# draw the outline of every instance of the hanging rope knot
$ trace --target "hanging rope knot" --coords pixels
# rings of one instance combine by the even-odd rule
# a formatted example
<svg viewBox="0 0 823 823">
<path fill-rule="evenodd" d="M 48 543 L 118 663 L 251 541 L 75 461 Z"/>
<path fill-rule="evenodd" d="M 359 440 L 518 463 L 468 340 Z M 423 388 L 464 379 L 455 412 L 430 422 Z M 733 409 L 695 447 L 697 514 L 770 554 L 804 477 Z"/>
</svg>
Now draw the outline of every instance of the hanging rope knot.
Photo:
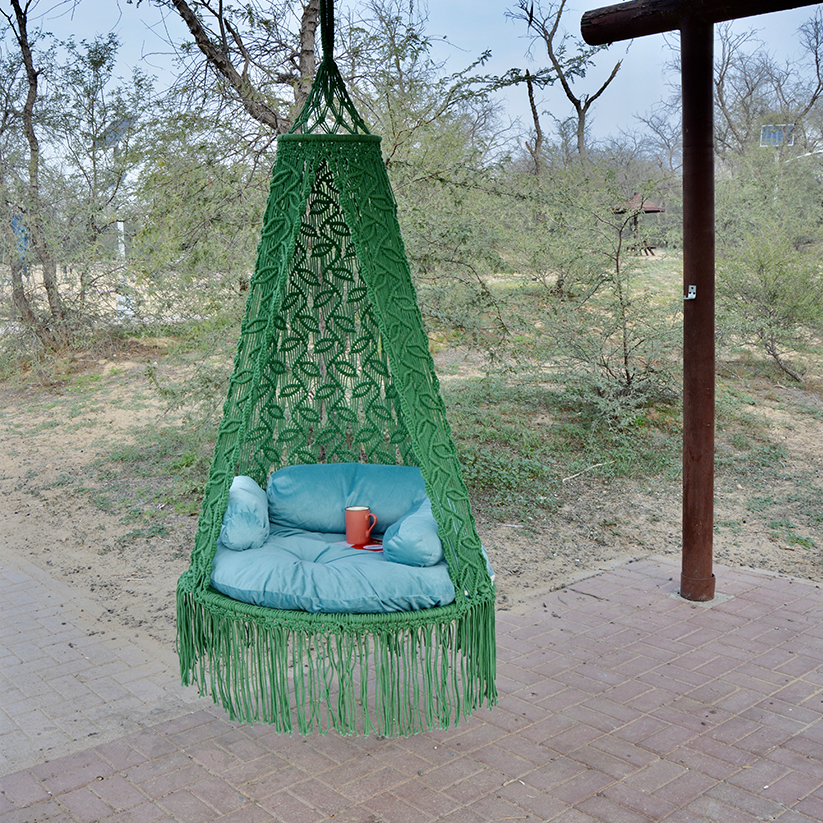
<svg viewBox="0 0 823 823">
<path fill-rule="evenodd" d="M 343 133 L 356 134 L 370 134 L 350 97 L 333 56 L 334 38 L 334 16 L 332 0 L 320 0 L 319 14 L 323 55 L 308 98 L 290 130 L 289 134 L 312 134 L 316 133 L 335 134 Z"/>
</svg>

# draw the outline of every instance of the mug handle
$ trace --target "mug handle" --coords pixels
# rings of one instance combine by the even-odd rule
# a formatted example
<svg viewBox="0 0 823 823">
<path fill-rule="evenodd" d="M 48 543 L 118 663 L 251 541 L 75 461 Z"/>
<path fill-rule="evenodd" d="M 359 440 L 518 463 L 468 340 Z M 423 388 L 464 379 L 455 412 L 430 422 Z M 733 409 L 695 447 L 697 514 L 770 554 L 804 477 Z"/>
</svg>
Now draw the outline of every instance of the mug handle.
<svg viewBox="0 0 823 823">
<path fill-rule="evenodd" d="M 366 536 L 367 540 L 369 539 L 372 531 L 377 522 L 377 516 L 372 512 L 369 513 L 369 518 L 373 518 L 373 520 L 369 526 L 366 532 Z"/>
</svg>

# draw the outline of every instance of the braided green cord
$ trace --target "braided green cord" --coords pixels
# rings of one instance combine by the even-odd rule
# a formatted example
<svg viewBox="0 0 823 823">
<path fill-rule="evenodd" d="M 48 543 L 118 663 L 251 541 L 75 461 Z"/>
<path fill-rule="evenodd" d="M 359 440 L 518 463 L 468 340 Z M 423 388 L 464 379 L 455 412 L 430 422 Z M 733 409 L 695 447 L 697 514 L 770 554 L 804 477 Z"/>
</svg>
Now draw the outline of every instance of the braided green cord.
<svg viewBox="0 0 823 823">
<path fill-rule="evenodd" d="M 321 40 L 323 49 L 324 59 L 333 60 L 334 22 L 334 13 L 333 2 L 330 0 L 320 0 L 319 7 L 319 16 L 321 32 Z"/>
</svg>

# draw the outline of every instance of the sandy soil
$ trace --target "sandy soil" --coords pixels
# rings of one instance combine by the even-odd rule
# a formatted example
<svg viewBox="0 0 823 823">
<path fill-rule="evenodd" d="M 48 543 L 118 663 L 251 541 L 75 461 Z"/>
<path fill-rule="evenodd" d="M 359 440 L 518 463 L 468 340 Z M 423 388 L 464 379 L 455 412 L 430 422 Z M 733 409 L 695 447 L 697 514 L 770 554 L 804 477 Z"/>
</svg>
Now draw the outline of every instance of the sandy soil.
<svg viewBox="0 0 823 823">
<path fill-rule="evenodd" d="M 132 354 L 81 364 L 80 371 L 95 381 L 94 391 L 72 397 L 77 385 L 0 386 L 0 541 L 4 552 L 16 552 L 82 592 L 99 605 L 95 618 L 101 631 L 147 633 L 167 645 L 174 643 L 174 591 L 177 577 L 185 569 L 197 518 L 175 513 L 170 505 L 162 510 L 163 536 L 147 536 L 122 509 L 101 507 L 99 474 L 94 471 L 95 461 L 114 443 L 129 443 L 134 429 L 160 419 L 162 412 L 143 375 L 153 353 Z M 506 609 L 603 569 L 646 556 L 680 553 L 680 492 L 678 486 L 657 481 L 605 483 L 582 474 L 563 483 L 564 502 L 545 528 L 534 530 L 517 523 L 490 525 L 480 510 L 476 512 L 481 535 L 497 573 L 499 608 Z M 792 479 L 788 475 L 757 480 L 769 487 L 760 490 L 718 478 L 716 519 L 732 526 L 717 528 L 714 557 L 723 565 L 750 566 L 780 574 L 823 581 L 823 536 L 806 531 L 803 541 L 787 540 L 751 513 L 752 493 L 760 492 L 778 499 Z M 823 400 L 809 392 L 799 399 L 821 412 L 794 417 L 779 398 L 764 391 L 755 394 L 755 412 L 768 418 L 771 436 L 782 445 L 790 463 L 820 489 L 823 485 Z"/>
</svg>

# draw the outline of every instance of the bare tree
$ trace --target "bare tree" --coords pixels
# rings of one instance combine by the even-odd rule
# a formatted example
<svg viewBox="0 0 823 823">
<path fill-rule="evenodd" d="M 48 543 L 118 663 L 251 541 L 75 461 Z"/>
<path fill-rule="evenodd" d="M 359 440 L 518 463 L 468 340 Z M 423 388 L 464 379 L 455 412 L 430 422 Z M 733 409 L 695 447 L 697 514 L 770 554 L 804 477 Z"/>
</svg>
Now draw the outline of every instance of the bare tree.
<svg viewBox="0 0 823 823">
<path fill-rule="evenodd" d="M 805 98 L 805 104 L 801 104 L 797 110 L 796 119 L 802 122 L 811 113 L 823 94 L 823 13 L 818 5 L 813 16 L 799 28 L 800 43 L 805 52 L 806 59 L 813 66 L 813 75 L 810 83 L 806 85 Z M 782 103 L 784 108 L 789 108 L 793 103 L 797 105 L 796 97 L 793 101 L 790 95 L 785 94 L 782 84 L 778 88 L 778 96 Z M 785 76 L 792 77 L 792 72 L 788 71 Z"/>
<path fill-rule="evenodd" d="M 818 8 L 813 16 L 799 30 L 800 58 L 779 64 L 766 50 L 754 30 L 736 34 L 728 23 L 718 27 L 718 44 L 714 81 L 716 112 L 716 144 L 720 156 L 732 155 L 742 156 L 759 138 L 761 127 L 768 124 L 784 124 L 793 127 L 795 143 L 802 140 L 807 150 L 815 150 L 818 138 L 806 132 L 806 123 L 823 95 L 823 12 Z"/>
<path fill-rule="evenodd" d="M 588 118 L 591 107 L 611 83 L 619 71 L 622 60 L 616 63 L 607 78 L 593 94 L 577 95 L 572 88 L 573 79 L 585 76 L 586 68 L 592 65 L 592 57 L 604 47 L 589 47 L 581 42 L 575 43 L 576 53 L 570 56 L 567 51 L 571 36 L 560 27 L 567 0 L 562 0 L 556 5 L 550 4 L 545 10 L 539 1 L 527 0 L 518 0 L 517 9 L 507 14 L 513 19 L 524 21 L 535 39 L 543 42 L 553 70 L 550 82 L 559 81 L 566 96 L 574 108 L 576 117 L 575 138 L 577 155 L 582 162 L 586 162 L 586 134 Z"/>
<path fill-rule="evenodd" d="M 464 69 L 445 76 L 442 66 L 431 57 L 432 39 L 426 34 L 427 14 L 426 9 L 398 0 L 368 0 L 362 7 L 361 16 L 345 35 L 351 39 L 358 38 L 356 43 L 347 44 L 349 53 L 360 58 L 352 61 L 353 96 L 368 122 L 376 126 L 383 138 L 383 151 L 387 166 L 407 154 L 424 132 L 459 121 L 467 139 L 472 140 L 480 133 L 487 133 L 496 115 L 495 107 L 489 100 L 485 84 L 487 78 L 473 76 L 490 54 L 486 51 Z"/>
<path fill-rule="evenodd" d="M 682 166 L 682 118 L 678 117 L 679 109 L 675 109 L 667 104 L 659 104 L 645 115 L 635 117 L 645 128 L 645 136 L 647 145 L 656 158 L 659 168 L 667 174 L 678 174 Z"/>
<path fill-rule="evenodd" d="M 753 132 L 768 113 L 769 108 L 766 98 L 771 75 L 765 54 L 756 54 L 747 59 L 742 59 L 746 45 L 755 42 L 755 32 L 751 31 L 735 34 L 730 24 L 724 24 L 717 27 L 718 45 L 714 76 L 714 96 L 717 115 L 715 119 L 715 136 L 717 152 L 721 155 L 731 151 L 741 154 L 753 139 Z"/>
</svg>

